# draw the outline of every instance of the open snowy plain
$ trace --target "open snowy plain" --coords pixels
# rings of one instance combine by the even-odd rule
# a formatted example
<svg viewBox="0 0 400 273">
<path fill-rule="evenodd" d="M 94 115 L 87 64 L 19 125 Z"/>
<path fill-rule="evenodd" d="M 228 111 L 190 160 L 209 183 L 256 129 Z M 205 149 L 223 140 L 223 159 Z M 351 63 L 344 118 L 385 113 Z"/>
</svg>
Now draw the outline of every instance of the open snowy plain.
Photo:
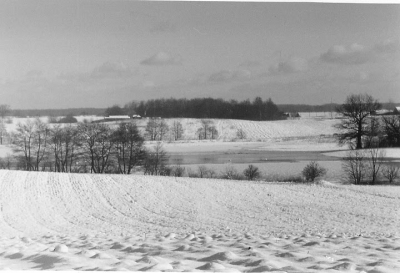
<svg viewBox="0 0 400 273">
<path fill-rule="evenodd" d="M 400 186 L 353 186 L 323 181 L 318 184 L 305 184 L 162 177 L 130 175 L 67 174 L 0 170 L 0 270 L 114 270 L 145 271 L 288 272 L 400 272 Z M 214 120 L 221 136 L 215 141 L 196 141 L 194 135 L 201 121 L 190 119 L 180 119 L 185 128 L 185 140 L 178 142 L 165 143 L 164 147 L 168 153 L 187 154 L 205 153 L 236 154 L 245 151 L 265 152 L 266 157 L 282 152 L 314 152 L 334 159 L 343 156 L 343 148 L 325 137 L 333 134 L 335 120 L 319 120 L 311 119 L 265 122 Z M 262 163 L 272 171 L 288 172 L 286 163 Z M 244 130 L 248 136 L 245 140 L 235 140 L 237 128 Z M 387 151 L 387 156 L 398 160 L 400 156 L 397 150 Z M 10 147 L 0 146 L 0 154 L 4 156 L 11 151 Z M 329 167 L 328 174 L 332 172 L 332 161 L 321 161 Z M 17 122 L 8 125 L 9 132 Z M 145 120 L 140 120 L 138 125 L 143 127 Z"/>
<path fill-rule="evenodd" d="M 319 185 L 301 185 L 297 184 L 139 176 L 43 173 L 8 171 L 2 170 L 0 174 L 0 269 L 59 270 L 114 270 L 157 271 L 302 272 L 400 272 L 400 188 L 383 186 L 341 186 L 323 182 Z"/>
</svg>

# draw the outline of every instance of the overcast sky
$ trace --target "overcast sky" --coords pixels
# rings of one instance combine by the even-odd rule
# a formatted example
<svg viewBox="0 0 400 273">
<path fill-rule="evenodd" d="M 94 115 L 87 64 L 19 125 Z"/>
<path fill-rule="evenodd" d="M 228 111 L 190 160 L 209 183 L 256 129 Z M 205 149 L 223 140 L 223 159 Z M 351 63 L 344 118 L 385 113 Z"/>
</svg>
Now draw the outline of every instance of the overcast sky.
<svg viewBox="0 0 400 273">
<path fill-rule="evenodd" d="M 241 100 L 258 96 L 265 99 L 270 98 L 277 104 L 290 103 L 320 104 L 334 102 L 342 103 L 347 95 L 354 93 L 369 93 L 383 102 L 392 100 L 400 103 L 400 5 L 303 3 L 185 2 L 149 2 L 84 0 L 54 1 L 11 1 L 1 0 L 0 8 L 0 104 L 10 104 L 12 108 L 47 108 L 106 107 L 116 104 L 123 105 L 128 101 L 173 97 L 180 98 L 209 97 Z"/>
</svg>

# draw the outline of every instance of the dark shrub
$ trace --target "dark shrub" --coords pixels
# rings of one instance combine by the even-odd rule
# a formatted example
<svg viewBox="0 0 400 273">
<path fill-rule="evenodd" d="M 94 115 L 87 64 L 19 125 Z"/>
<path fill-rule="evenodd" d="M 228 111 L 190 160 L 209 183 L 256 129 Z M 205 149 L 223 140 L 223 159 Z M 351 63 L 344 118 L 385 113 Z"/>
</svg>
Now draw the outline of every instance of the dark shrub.
<svg viewBox="0 0 400 273">
<path fill-rule="evenodd" d="M 327 171 L 324 167 L 320 166 L 317 162 L 313 161 L 312 161 L 303 169 L 302 173 L 305 178 L 306 181 L 312 182 L 317 178 L 323 176 L 327 173 Z"/>
<path fill-rule="evenodd" d="M 77 123 L 77 119 L 71 114 L 68 114 L 66 117 L 62 118 L 57 122 L 59 123 Z"/>
<path fill-rule="evenodd" d="M 254 180 L 260 177 L 260 173 L 258 167 L 257 167 L 253 165 L 249 165 L 248 168 L 243 171 L 243 173 L 247 180 Z"/>
</svg>

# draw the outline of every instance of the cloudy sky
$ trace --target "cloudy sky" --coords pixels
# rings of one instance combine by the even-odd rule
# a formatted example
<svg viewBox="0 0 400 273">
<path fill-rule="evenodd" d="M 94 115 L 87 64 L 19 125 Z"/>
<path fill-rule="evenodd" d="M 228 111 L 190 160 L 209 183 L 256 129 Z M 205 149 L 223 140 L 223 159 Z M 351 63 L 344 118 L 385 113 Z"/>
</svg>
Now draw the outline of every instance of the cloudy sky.
<svg viewBox="0 0 400 273">
<path fill-rule="evenodd" d="M 392 100 L 400 103 L 400 5 L 388 4 L 267 3 L 221 2 L 150 2 L 82 0 L 56 1 L 33 1 L 1 0 L 0 8 L 0 104 L 10 104 L 12 108 L 31 108 L 107 107 L 116 104 L 123 105 L 128 101 L 173 97 L 180 98 L 209 97 L 241 100 L 258 96 L 272 99 L 275 103 L 306 104 L 340 103 L 351 93 L 369 93 L 383 102 Z"/>
</svg>

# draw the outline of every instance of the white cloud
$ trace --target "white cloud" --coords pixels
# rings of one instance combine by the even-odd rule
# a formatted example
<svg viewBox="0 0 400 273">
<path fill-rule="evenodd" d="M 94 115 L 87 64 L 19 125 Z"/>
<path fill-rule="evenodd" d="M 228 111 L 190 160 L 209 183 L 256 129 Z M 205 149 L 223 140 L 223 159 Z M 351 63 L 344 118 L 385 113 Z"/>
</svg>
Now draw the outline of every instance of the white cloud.
<svg viewBox="0 0 400 273">
<path fill-rule="evenodd" d="M 324 62 L 331 63 L 350 65 L 357 65 L 367 63 L 372 61 L 379 60 L 385 57 L 385 55 L 396 54 L 400 51 L 400 40 L 389 39 L 376 44 L 371 47 L 367 47 L 357 44 L 353 44 L 349 46 L 337 45 L 332 47 L 326 52 L 320 55 L 320 60 Z"/>
<path fill-rule="evenodd" d="M 169 54 L 165 52 L 159 52 L 154 55 L 142 61 L 141 64 L 146 65 L 177 65 L 181 64 L 182 59 L 178 56 L 172 56 Z"/>
<path fill-rule="evenodd" d="M 390 39 L 389 39 L 375 45 L 374 48 L 375 51 L 379 53 L 396 53 L 400 51 L 400 40 Z"/>
<path fill-rule="evenodd" d="M 290 73 L 303 72 L 308 70 L 308 61 L 305 59 L 298 57 L 292 57 L 287 60 L 279 63 L 270 67 L 269 69 L 270 73 L 275 74 L 286 74 Z"/>
<path fill-rule="evenodd" d="M 369 61 L 373 58 L 373 54 L 363 46 L 358 44 L 353 44 L 347 47 L 341 45 L 337 45 L 332 47 L 325 53 L 321 54 L 320 58 L 323 62 L 332 63 L 345 64 L 352 65 L 361 64 L 365 63 Z"/>
</svg>

